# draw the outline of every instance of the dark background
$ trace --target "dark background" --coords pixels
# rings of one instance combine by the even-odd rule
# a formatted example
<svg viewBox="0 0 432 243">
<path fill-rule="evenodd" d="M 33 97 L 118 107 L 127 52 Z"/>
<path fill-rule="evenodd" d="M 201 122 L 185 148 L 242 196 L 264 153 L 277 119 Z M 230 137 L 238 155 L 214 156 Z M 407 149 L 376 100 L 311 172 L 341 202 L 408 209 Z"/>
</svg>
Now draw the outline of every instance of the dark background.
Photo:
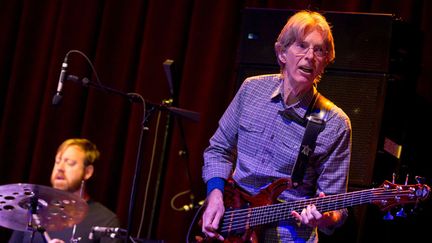
<svg viewBox="0 0 432 243">
<path fill-rule="evenodd" d="M 135 92 L 154 104 L 173 97 L 173 106 L 200 113 L 199 123 L 164 112 L 152 112 L 141 146 L 143 154 L 142 169 L 139 174 L 131 235 L 144 239 L 157 239 L 169 242 L 183 242 L 195 210 L 185 211 L 180 207 L 204 199 L 204 185 L 201 178 L 202 153 L 217 126 L 217 122 L 234 94 L 241 79 L 249 74 L 275 70 L 274 61 L 250 60 L 256 57 L 273 58 L 273 50 L 265 47 L 276 39 L 275 35 L 257 39 L 256 47 L 248 49 L 245 41 L 245 26 L 259 27 L 256 31 L 278 29 L 272 13 L 263 18 L 244 19 L 245 8 L 296 10 L 308 8 L 321 11 L 356 12 L 356 16 L 373 13 L 393 15 L 388 25 L 371 17 L 348 25 L 350 19 L 336 18 L 332 23 L 338 31 L 336 38 L 336 62 L 329 69 L 318 88 L 343 108 L 358 125 L 353 124 L 353 161 L 350 178 L 350 190 L 356 190 L 378 186 L 395 172 L 397 183 L 404 183 L 406 174 L 410 174 L 409 183 L 415 183 L 414 175 L 422 175 L 430 185 L 431 172 L 428 154 L 431 132 L 427 118 L 432 102 L 432 71 L 431 24 L 432 4 L 428 1 L 262 1 L 203 0 L 95 1 L 68 0 L 62 1 L 0 0 L 0 185 L 21 182 L 48 185 L 56 148 L 64 140 L 71 137 L 86 137 L 97 144 L 103 155 L 89 186 L 93 197 L 117 213 L 123 226 L 127 228 L 130 197 L 143 120 L 143 106 L 111 93 L 81 86 L 72 82 L 65 83 L 62 103 L 56 107 L 51 104 L 64 56 L 70 50 L 80 50 L 90 59 L 102 84 L 123 92 Z M 427 234 L 427 219 L 431 216 L 430 202 L 425 202 L 408 217 L 387 222 L 382 220 L 383 213 L 374 206 L 361 206 L 349 209 L 352 213 L 345 226 L 330 238 L 322 236 L 324 242 L 396 242 L 424 240 Z M 69 57 L 68 73 L 96 81 L 96 76 L 83 56 L 73 52 Z M 174 60 L 174 94 L 171 94 L 162 64 L 167 59 Z M 398 160 L 382 148 L 385 137 L 404 147 Z M 6 241 L 10 230 L 1 227 L 1 242 Z M 380 58 L 358 59 L 371 52 L 380 54 Z M 382 33 L 383 41 L 377 41 L 376 32 Z M 402 21 L 405 27 L 397 28 Z"/>
</svg>

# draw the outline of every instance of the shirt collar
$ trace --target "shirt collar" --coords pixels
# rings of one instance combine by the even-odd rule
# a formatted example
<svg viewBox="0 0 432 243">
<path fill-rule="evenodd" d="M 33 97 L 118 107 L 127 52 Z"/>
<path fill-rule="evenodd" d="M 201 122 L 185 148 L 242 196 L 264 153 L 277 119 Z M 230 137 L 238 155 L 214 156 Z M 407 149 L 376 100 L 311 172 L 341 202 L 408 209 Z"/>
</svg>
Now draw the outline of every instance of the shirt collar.
<svg viewBox="0 0 432 243">
<path fill-rule="evenodd" d="M 318 92 L 315 86 L 315 84 L 310 91 L 309 91 L 305 94 L 294 104 L 291 106 L 296 106 L 305 107 L 306 110 L 312 100 L 315 93 Z M 283 100 L 282 89 L 283 79 L 281 75 L 279 75 L 279 80 L 278 85 L 275 86 L 275 88 L 270 97 L 271 101 L 278 101 Z M 286 105 L 283 101 L 284 106 Z"/>
<path fill-rule="evenodd" d="M 282 99 L 282 84 L 283 80 L 280 74 L 278 78 L 279 82 L 278 80 L 278 85 L 276 86 L 275 87 L 274 91 L 272 92 L 271 97 L 270 97 L 272 101 L 276 101 L 280 99 Z"/>
</svg>

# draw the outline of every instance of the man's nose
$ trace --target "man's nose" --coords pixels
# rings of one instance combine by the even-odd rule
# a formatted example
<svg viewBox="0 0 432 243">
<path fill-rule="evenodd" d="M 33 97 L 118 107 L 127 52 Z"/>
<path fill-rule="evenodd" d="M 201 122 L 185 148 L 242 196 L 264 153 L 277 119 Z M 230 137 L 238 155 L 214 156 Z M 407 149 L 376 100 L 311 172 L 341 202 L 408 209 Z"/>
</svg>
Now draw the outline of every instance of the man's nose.
<svg viewBox="0 0 432 243">
<path fill-rule="evenodd" d="M 56 164 L 56 169 L 59 170 L 63 171 L 64 170 L 65 162 L 66 161 L 61 161 Z"/>
<path fill-rule="evenodd" d="M 313 47 L 309 47 L 306 51 L 306 52 L 307 53 L 303 54 L 309 58 L 313 58 L 315 54 L 314 53 L 314 49 Z"/>
</svg>

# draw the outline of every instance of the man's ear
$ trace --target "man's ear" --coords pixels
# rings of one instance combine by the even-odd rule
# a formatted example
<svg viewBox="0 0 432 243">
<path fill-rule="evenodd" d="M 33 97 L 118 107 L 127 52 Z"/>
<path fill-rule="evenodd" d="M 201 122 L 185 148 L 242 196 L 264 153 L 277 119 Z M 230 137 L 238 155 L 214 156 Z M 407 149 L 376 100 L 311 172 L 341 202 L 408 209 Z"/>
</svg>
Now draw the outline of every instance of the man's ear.
<svg viewBox="0 0 432 243">
<path fill-rule="evenodd" d="M 88 180 L 93 174 L 94 170 L 94 166 L 93 165 L 89 165 L 85 167 L 85 171 L 84 180 Z"/>
<path fill-rule="evenodd" d="M 284 52 L 282 52 L 278 54 L 278 58 L 280 62 L 285 64 L 286 62 L 286 53 Z"/>
<path fill-rule="evenodd" d="M 280 63 L 284 63 L 285 65 L 286 61 L 286 56 L 283 46 L 278 42 L 276 42 L 275 45 L 275 51 L 277 55 L 278 60 Z"/>
</svg>

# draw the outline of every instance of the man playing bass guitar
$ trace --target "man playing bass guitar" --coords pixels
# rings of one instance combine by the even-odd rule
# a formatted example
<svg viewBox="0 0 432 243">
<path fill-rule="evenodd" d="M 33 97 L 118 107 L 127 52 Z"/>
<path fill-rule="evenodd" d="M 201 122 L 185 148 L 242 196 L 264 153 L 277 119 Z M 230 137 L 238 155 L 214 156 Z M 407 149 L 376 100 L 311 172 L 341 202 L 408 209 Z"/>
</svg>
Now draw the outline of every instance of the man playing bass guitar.
<svg viewBox="0 0 432 243">
<path fill-rule="evenodd" d="M 277 200 L 286 202 L 343 193 L 347 192 L 347 187 L 351 150 L 351 124 L 347 115 L 336 104 L 329 107 L 324 129 L 318 134 L 313 152 L 306 146 L 301 146 L 306 127 L 300 122 L 307 120 L 307 112 L 318 94 L 317 85 L 326 66 L 335 59 L 334 41 L 330 27 L 324 16 L 316 12 L 300 11 L 290 18 L 280 33 L 275 44 L 276 57 L 280 67 L 280 73 L 250 77 L 245 80 L 219 122 L 219 126 L 204 153 L 203 178 L 207 185 L 206 207 L 202 217 L 202 233 L 209 238 L 223 240 L 224 236 L 219 233 L 219 225 L 226 209 L 224 203 L 228 198 L 224 193 L 224 187 L 231 178 L 239 189 L 250 195 L 255 196 L 264 189 L 272 185 L 270 193 L 278 194 Z M 328 234 L 343 223 L 348 214 L 346 209 L 331 210 L 321 213 L 313 203 L 291 212 L 291 218 L 267 225 L 248 237 L 253 237 L 260 242 L 318 242 L 318 229 Z M 310 158 L 304 170 L 301 182 L 296 186 L 291 186 L 289 180 L 276 183 L 281 178 L 291 178 L 299 153 L 305 154 Z M 267 214 L 263 214 L 261 218 L 265 218 Z"/>
</svg>

